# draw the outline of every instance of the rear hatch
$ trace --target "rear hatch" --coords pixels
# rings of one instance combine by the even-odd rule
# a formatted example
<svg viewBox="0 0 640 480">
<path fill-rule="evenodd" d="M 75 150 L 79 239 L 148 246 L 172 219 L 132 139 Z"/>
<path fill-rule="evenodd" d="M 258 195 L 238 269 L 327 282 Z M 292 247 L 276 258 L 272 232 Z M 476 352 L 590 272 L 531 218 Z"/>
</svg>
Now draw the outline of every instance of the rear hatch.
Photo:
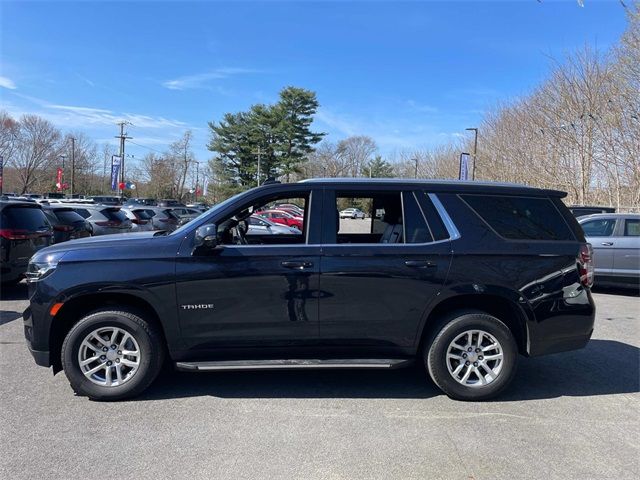
<svg viewBox="0 0 640 480">
<path fill-rule="evenodd" d="M 6 205 L 0 217 L 0 236 L 2 243 L 2 262 L 8 262 L 14 267 L 26 267 L 31 256 L 40 249 L 52 243 L 53 230 L 40 206 L 35 204 L 25 204 Z"/>
</svg>

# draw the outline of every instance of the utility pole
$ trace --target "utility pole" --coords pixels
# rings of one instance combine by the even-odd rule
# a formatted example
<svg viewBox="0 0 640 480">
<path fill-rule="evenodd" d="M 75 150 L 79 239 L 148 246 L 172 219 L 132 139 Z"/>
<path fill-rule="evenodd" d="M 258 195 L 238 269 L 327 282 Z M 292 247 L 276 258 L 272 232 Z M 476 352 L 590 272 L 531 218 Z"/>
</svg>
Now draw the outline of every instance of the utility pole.
<svg viewBox="0 0 640 480">
<path fill-rule="evenodd" d="M 474 144 L 473 157 L 472 176 L 472 180 L 475 180 L 476 161 L 477 155 L 478 133 L 478 128 L 466 128 L 467 131 L 474 131 Z"/>
<path fill-rule="evenodd" d="M 131 125 L 131 122 L 123 121 L 118 123 L 120 127 L 120 135 L 115 137 L 120 139 L 120 148 L 119 152 L 120 160 L 120 182 L 118 183 L 123 183 L 125 178 L 124 162 L 125 148 L 125 140 L 133 138 L 134 137 L 127 136 L 127 134 L 124 130 L 125 125 Z M 122 196 L 124 190 L 120 188 L 118 184 L 118 196 Z"/>
<path fill-rule="evenodd" d="M 64 182 L 64 173 L 65 163 L 65 159 L 67 156 L 68 155 L 60 154 L 59 157 L 61 160 L 62 168 L 62 173 L 60 181 L 60 189 L 59 189 L 63 194 L 64 192 L 63 186 Z"/>
<path fill-rule="evenodd" d="M 257 151 L 253 152 L 252 153 L 257 155 L 258 159 L 257 180 L 257 186 L 260 186 L 261 170 L 261 155 L 266 152 L 261 151 L 261 147 L 258 147 Z"/>
<path fill-rule="evenodd" d="M 75 171 L 75 140 L 77 140 L 73 137 L 70 137 L 71 143 L 71 176 L 70 193 L 72 199 L 74 194 Z"/>
<path fill-rule="evenodd" d="M 416 156 L 413 160 L 415 161 L 415 177 L 417 180 L 418 176 L 418 164 L 419 160 Z"/>
</svg>

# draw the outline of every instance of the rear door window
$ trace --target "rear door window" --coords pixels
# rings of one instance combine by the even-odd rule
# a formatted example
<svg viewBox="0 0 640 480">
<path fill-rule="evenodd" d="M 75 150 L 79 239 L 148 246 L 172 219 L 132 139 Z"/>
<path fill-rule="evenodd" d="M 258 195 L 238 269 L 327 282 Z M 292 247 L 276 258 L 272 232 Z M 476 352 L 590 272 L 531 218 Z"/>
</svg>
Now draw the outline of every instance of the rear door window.
<svg viewBox="0 0 640 480">
<path fill-rule="evenodd" d="M 581 224 L 582 228 L 586 237 L 607 237 L 612 235 L 615 227 L 616 221 L 615 219 L 600 218 L 587 221 Z"/>
<path fill-rule="evenodd" d="M 624 236 L 635 237 L 640 237 L 640 219 L 626 219 L 625 222 L 624 232 Z"/>
<path fill-rule="evenodd" d="M 3 228 L 31 231 L 30 232 L 51 228 L 43 212 L 40 208 L 26 207 L 17 207 L 7 207 L 3 209 L 0 223 Z"/>
<path fill-rule="evenodd" d="M 476 195 L 469 194 L 460 196 L 494 231 L 504 238 L 516 240 L 571 240 L 575 239 L 569 227 L 561 214 L 550 199 L 546 198 L 499 195 Z"/>
</svg>

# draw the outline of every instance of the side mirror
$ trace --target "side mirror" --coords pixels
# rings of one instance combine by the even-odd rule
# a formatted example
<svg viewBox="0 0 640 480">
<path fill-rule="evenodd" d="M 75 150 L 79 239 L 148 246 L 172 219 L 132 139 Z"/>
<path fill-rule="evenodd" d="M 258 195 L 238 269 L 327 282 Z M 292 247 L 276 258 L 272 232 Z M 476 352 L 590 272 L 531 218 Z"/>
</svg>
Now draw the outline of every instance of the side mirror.
<svg viewBox="0 0 640 480">
<path fill-rule="evenodd" d="M 209 224 L 198 227 L 196 230 L 195 235 L 194 249 L 196 248 L 203 247 L 209 249 L 213 249 L 218 245 L 217 238 L 217 226 L 214 224 Z"/>
</svg>

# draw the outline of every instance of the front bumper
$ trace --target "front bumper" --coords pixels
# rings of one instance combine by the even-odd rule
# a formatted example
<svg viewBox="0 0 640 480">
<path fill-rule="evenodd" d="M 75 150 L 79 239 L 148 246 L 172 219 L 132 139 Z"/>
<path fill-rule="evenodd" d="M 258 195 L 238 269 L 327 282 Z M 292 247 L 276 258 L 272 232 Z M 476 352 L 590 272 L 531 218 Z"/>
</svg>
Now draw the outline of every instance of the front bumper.
<svg viewBox="0 0 640 480">
<path fill-rule="evenodd" d="M 28 307 L 23 313 L 24 334 L 27 346 L 37 365 L 45 367 L 51 367 L 50 350 L 40 350 L 33 347 L 34 337 L 34 325 L 31 307 Z"/>
</svg>

